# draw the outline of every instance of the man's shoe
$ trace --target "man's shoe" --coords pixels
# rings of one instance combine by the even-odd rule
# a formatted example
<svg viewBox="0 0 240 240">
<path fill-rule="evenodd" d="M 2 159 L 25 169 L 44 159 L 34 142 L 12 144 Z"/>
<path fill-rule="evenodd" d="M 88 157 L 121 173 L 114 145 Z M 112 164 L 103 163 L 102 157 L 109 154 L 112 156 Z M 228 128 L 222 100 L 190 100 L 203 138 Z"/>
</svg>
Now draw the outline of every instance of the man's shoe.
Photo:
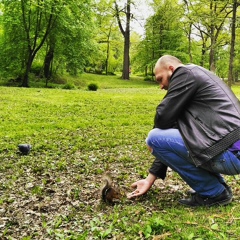
<svg viewBox="0 0 240 240">
<path fill-rule="evenodd" d="M 228 192 L 229 194 L 229 195 L 233 196 L 232 190 L 231 187 L 224 182 L 223 184 L 222 182 L 222 184 Z"/>
<path fill-rule="evenodd" d="M 202 197 L 197 193 L 191 196 L 191 198 L 185 199 L 180 199 L 179 202 L 180 204 L 191 207 L 207 206 L 208 207 L 216 205 L 226 205 L 232 201 L 232 197 L 226 189 L 218 196 L 213 198 Z"/>
</svg>

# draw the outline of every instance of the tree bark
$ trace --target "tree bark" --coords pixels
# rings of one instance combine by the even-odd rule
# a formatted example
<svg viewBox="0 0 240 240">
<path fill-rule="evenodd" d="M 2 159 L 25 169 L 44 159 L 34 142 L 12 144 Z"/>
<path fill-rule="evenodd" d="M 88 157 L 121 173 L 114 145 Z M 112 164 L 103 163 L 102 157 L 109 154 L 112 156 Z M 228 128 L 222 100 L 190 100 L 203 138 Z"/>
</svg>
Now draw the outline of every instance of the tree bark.
<svg viewBox="0 0 240 240">
<path fill-rule="evenodd" d="M 22 85 L 20 86 L 25 87 L 27 87 L 28 89 L 29 85 L 29 73 L 31 69 L 32 63 L 34 58 L 33 53 L 30 49 L 29 51 L 28 55 L 28 59 L 26 63 L 24 75 L 22 81 Z"/>
<path fill-rule="evenodd" d="M 44 62 L 44 76 L 48 81 L 52 75 L 51 69 L 51 65 L 53 60 L 54 54 L 54 48 L 51 44 L 46 54 Z M 47 87 L 47 83 L 46 81 L 46 85 Z"/>
<path fill-rule="evenodd" d="M 112 29 L 112 27 L 113 23 L 111 23 L 109 31 L 107 35 L 107 47 L 106 58 L 105 65 L 106 65 L 105 67 L 106 75 L 108 75 L 109 67 L 108 69 L 109 62 L 110 48 L 110 40 Z"/>
<path fill-rule="evenodd" d="M 192 27 L 192 25 L 190 22 L 189 24 L 188 39 L 188 50 L 189 58 L 190 62 L 193 62 L 192 51 L 192 46 L 191 35 L 192 29 L 191 31 Z"/>
<path fill-rule="evenodd" d="M 116 15 L 118 22 L 119 27 L 122 34 L 124 38 L 124 49 L 123 66 L 122 75 L 122 79 L 129 80 L 130 62 L 129 52 L 130 50 L 130 24 L 131 14 L 130 9 L 131 1 L 129 0 L 127 0 L 126 11 L 125 10 L 126 18 L 126 26 L 125 31 L 122 26 L 121 21 L 119 14 L 120 11 L 119 11 L 117 3 L 115 2 Z"/>
<path fill-rule="evenodd" d="M 216 43 L 215 32 L 215 27 L 212 19 L 212 22 L 210 26 L 210 35 L 211 43 L 210 48 L 209 61 L 209 65 L 210 71 L 215 72 L 216 69 L 215 64 L 215 47 Z M 210 7 L 211 15 L 215 17 L 216 6 L 211 0 L 210 5 Z"/>
<path fill-rule="evenodd" d="M 233 80 L 233 65 L 235 54 L 234 55 L 235 49 L 235 44 L 236 26 L 236 16 L 238 4 L 237 5 L 237 0 L 234 0 L 233 5 L 232 23 L 231 32 L 231 38 L 230 55 L 229 62 L 228 79 L 228 86 L 231 87 Z"/>
</svg>

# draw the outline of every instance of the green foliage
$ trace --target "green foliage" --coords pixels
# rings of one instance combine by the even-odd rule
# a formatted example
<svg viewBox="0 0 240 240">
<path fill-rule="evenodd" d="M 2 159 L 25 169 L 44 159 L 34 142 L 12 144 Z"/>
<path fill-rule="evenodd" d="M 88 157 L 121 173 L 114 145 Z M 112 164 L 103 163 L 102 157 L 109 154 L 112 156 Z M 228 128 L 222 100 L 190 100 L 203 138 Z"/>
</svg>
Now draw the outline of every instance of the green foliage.
<svg viewBox="0 0 240 240">
<path fill-rule="evenodd" d="M 55 68 L 65 68 L 71 75 L 75 76 L 79 73 L 83 72 L 83 69 L 86 64 L 91 58 L 93 51 L 94 53 L 95 47 L 93 41 L 92 42 L 93 34 L 92 11 L 90 1 L 85 2 L 79 1 L 74 1 L 62 10 L 62 14 L 58 21 L 57 26 L 55 30 L 55 34 L 57 34 L 56 40 L 55 53 L 55 59 L 56 63 Z"/>
<path fill-rule="evenodd" d="M 2 33 L 0 39 L 0 49 L 1 53 L 0 62 L 0 74 L 6 77 L 15 78 L 21 76 L 23 73 L 22 65 L 25 58 L 24 51 L 26 44 L 24 40 L 24 31 L 23 26 L 21 23 L 22 19 L 20 14 L 21 12 L 21 8 L 20 2 L 14 1 L 15 2 L 9 1 L 5 1 L 3 4 L 4 13 L 1 17 L 1 23 Z"/>
<path fill-rule="evenodd" d="M 32 67 L 30 72 L 33 73 L 34 73 L 34 75 L 39 77 L 41 74 L 43 70 L 43 66 L 40 64 L 34 64 Z"/>
<path fill-rule="evenodd" d="M 159 217 L 154 216 L 156 217 L 151 217 L 149 221 L 148 221 L 144 227 L 143 232 L 144 235 L 147 239 L 151 237 L 151 236 L 160 235 L 169 230 L 171 230 L 170 229 L 164 221 Z"/>
<path fill-rule="evenodd" d="M 98 87 L 98 85 L 94 83 L 90 83 L 88 86 L 88 90 L 91 91 L 97 91 Z"/>
<path fill-rule="evenodd" d="M 33 0 L 19 1 L 6 0 L 1 2 L 0 27 L 0 77 L 6 79 L 25 79 L 26 74 L 33 73 L 38 76 L 50 82 L 55 76 L 67 73 L 73 77 L 80 75 L 85 70 L 89 72 L 109 75 L 122 71 L 123 53 L 123 39 L 116 20 L 114 10 L 114 1 L 94 1 L 90 0 L 80 1 L 76 0 L 67 2 L 58 0 L 38 1 Z M 178 1 L 157 1 L 152 1 L 153 14 L 147 19 L 145 26 L 145 33 L 143 37 L 131 31 L 131 50 L 130 55 L 132 72 L 147 75 L 152 73 L 157 58 L 164 54 L 172 54 L 178 57 L 185 63 L 191 62 L 202 65 L 208 68 L 215 64 L 217 74 L 226 79 L 228 74 L 229 50 L 231 39 L 231 26 L 232 2 L 216 1 Z M 237 80 L 240 66 L 238 54 L 240 46 L 239 42 L 240 32 L 237 27 L 234 66 L 234 76 Z M 38 78 L 30 77 L 29 82 L 34 86 L 33 82 L 39 85 Z M 134 2 L 130 5 L 135 8 L 139 6 Z M 125 18 L 124 11 L 120 15 Z M 119 2 L 121 8 L 125 6 Z M 131 21 L 135 21 L 135 14 Z M 239 11 L 237 11 L 237 19 L 239 16 Z M 210 53 L 212 57 L 210 62 Z"/>
<path fill-rule="evenodd" d="M 4 1 L 4 10 L 2 25 L 4 33 L 0 39 L 0 48 L 1 52 L 0 65 L 0 73 L 4 76 L 14 78 L 21 77 L 24 82 L 30 71 L 36 74 L 40 72 L 35 68 L 39 65 L 38 70 L 41 70 L 44 75 L 49 70 L 51 76 L 59 71 L 66 71 L 72 75 L 76 75 L 82 72 L 87 59 L 90 59 L 91 54 L 94 50 L 91 39 L 92 39 L 91 5 L 89 0 L 84 1 L 72 1 L 66 4 L 66 2 L 49 0 L 41 2 L 31 1 L 24 1 L 20 2 L 12 1 Z M 36 65 L 32 68 L 32 64 Z M 48 55 L 50 53 L 53 55 Z"/>
<path fill-rule="evenodd" d="M 96 27 L 94 33 L 95 33 L 94 38 L 97 44 L 95 50 L 94 48 L 95 53 L 87 63 L 87 67 L 91 67 L 93 72 L 97 73 L 102 73 L 103 71 L 108 74 L 117 70 L 121 69 L 122 65 L 123 53 L 123 42 L 121 34 L 118 27 L 118 24 L 115 18 L 115 14 L 113 10 L 114 1 L 108 1 L 102 0 L 97 2 L 97 3 L 94 7 L 95 17 L 95 21 Z"/>
<path fill-rule="evenodd" d="M 148 72 L 151 73 L 158 58 L 165 54 L 171 54 L 175 56 L 180 58 L 184 62 L 188 60 L 187 45 L 187 40 L 184 33 L 181 29 L 182 26 L 181 19 L 183 15 L 183 10 L 181 6 L 177 1 L 172 1 L 168 0 L 166 1 L 158 1 L 154 2 L 154 6 L 155 14 L 151 16 L 147 19 L 146 28 L 146 35 L 144 39 L 140 42 L 138 46 L 139 50 L 134 57 L 134 66 L 137 70 L 141 70 L 142 72 L 148 68 Z"/>
</svg>

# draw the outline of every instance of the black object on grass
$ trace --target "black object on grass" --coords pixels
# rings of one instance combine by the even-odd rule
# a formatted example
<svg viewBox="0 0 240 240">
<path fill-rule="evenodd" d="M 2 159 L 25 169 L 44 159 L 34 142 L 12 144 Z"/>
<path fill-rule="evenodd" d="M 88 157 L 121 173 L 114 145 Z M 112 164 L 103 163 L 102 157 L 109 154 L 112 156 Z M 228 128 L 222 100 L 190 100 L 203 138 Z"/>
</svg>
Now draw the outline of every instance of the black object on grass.
<svg viewBox="0 0 240 240">
<path fill-rule="evenodd" d="M 24 155 L 28 155 L 29 154 L 31 149 L 31 145 L 29 144 L 19 144 L 18 147 L 19 151 Z"/>
</svg>

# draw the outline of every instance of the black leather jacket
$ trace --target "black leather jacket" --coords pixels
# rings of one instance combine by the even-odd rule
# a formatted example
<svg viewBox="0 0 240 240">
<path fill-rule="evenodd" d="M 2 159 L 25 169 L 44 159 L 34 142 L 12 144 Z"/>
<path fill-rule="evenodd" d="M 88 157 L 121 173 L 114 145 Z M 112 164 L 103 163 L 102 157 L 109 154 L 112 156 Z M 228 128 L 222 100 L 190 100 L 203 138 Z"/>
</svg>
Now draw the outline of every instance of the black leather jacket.
<svg viewBox="0 0 240 240">
<path fill-rule="evenodd" d="M 176 125 L 180 132 L 191 157 L 196 166 L 200 166 L 230 147 L 234 143 L 240 139 L 240 105 L 239 101 L 229 87 L 213 73 L 201 67 L 192 64 L 179 67 L 174 72 L 169 81 L 169 88 L 163 100 L 157 107 L 155 116 L 154 127 L 162 129 L 172 128 Z M 149 171 L 156 176 L 164 179 L 166 174 L 167 167 L 162 164 L 157 158 Z"/>
</svg>

